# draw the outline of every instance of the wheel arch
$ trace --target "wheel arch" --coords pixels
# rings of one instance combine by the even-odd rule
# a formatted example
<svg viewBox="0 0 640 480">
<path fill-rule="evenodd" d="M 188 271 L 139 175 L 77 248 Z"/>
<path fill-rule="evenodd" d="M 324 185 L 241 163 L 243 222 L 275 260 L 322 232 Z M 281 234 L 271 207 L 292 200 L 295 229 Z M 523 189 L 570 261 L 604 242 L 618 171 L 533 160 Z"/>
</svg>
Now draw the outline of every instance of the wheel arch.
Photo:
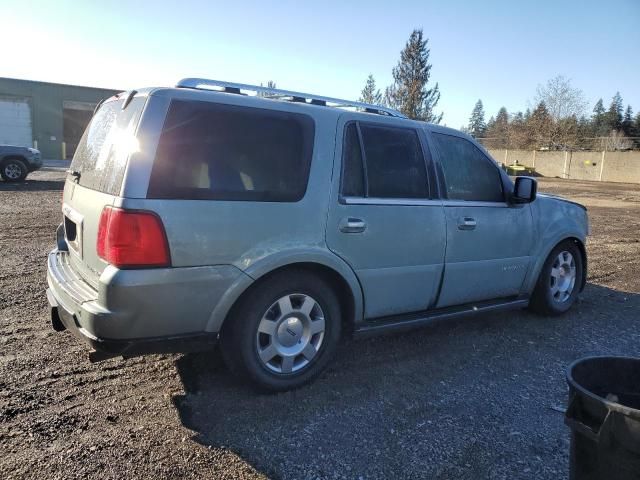
<svg viewBox="0 0 640 480">
<path fill-rule="evenodd" d="M 586 285 L 587 271 L 587 258 L 585 241 L 575 234 L 566 234 L 557 238 L 553 242 L 549 242 L 546 249 L 539 254 L 533 268 L 531 276 L 527 279 L 527 287 L 526 291 L 529 295 L 532 293 L 544 264 L 552 250 L 561 243 L 567 241 L 573 242 L 578 248 L 581 254 L 581 258 L 583 267 L 583 276 L 580 287 L 580 291 L 582 291 Z"/>
<path fill-rule="evenodd" d="M 24 156 L 17 154 L 11 153 L 0 159 L 0 175 L 3 180 L 11 182 L 20 182 L 24 180 L 30 171 L 30 165 Z M 4 169 L 13 161 L 15 165 L 20 163 L 21 167 L 17 167 L 22 170 L 22 175 L 17 178 L 7 178 Z"/>
<path fill-rule="evenodd" d="M 25 167 L 28 167 L 28 163 L 25 157 L 21 155 L 15 154 L 10 154 L 0 157 L 0 165 L 4 164 L 6 161 L 13 160 L 18 160 L 25 164 Z"/>
<path fill-rule="evenodd" d="M 221 331 L 229 314 L 242 300 L 250 291 L 269 279 L 272 275 L 288 270 L 305 270 L 315 275 L 321 276 L 333 289 L 339 299 L 342 316 L 343 328 L 347 331 L 352 330 L 354 325 L 362 318 L 364 310 L 362 289 L 356 276 L 349 266 L 340 259 L 329 254 L 311 255 L 307 254 L 301 255 L 294 254 L 290 255 L 278 255 L 279 258 L 261 261 L 244 270 L 244 274 L 227 292 L 214 309 L 207 324 L 206 331 L 217 332 Z"/>
</svg>

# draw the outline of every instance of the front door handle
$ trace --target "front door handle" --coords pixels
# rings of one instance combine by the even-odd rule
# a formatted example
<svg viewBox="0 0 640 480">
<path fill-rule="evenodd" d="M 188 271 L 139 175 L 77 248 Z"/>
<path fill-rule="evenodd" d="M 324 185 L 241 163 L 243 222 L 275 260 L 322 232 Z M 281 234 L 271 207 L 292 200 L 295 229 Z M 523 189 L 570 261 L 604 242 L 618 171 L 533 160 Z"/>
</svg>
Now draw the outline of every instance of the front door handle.
<svg viewBox="0 0 640 480">
<path fill-rule="evenodd" d="M 472 230 L 476 228 L 477 223 L 475 219 L 471 217 L 460 217 L 458 223 L 458 229 L 463 230 Z"/>
<path fill-rule="evenodd" d="M 344 233 L 359 233 L 363 232 L 366 228 L 366 224 L 364 220 L 358 218 L 348 217 L 349 218 L 344 218 L 340 221 L 339 226 L 340 231 Z"/>
</svg>

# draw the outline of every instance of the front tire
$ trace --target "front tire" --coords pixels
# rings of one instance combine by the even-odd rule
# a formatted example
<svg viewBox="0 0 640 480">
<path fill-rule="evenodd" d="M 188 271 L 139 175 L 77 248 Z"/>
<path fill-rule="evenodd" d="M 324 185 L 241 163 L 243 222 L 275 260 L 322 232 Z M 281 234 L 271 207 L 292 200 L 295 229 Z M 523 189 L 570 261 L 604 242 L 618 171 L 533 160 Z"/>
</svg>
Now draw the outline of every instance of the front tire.
<svg viewBox="0 0 640 480">
<path fill-rule="evenodd" d="M 335 352 L 340 337 L 341 315 L 338 298 L 333 290 L 322 278 L 301 270 L 290 270 L 274 274 L 264 280 L 245 295 L 226 321 L 221 334 L 221 348 L 225 362 L 233 372 L 246 379 L 262 390 L 281 391 L 297 388 L 312 380 L 322 372 Z"/>
<path fill-rule="evenodd" d="M 20 182 L 24 181 L 28 173 L 28 169 L 24 162 L 18 159 L 8 159 L 3 162 L 0 170 L 0 174 L 5 182 Z"/>
<path fill-rule="evenodd" d="M 576 301 L 582 284 L 584 272 L 582 254 L 579 248 L 573 241 L 567 240 L 557 245 L 548 256 L 540 273 L 530 304 L 530 309 L 539 314 L 551 316 L 561 315 L 570 309 Z"/>
</svg>

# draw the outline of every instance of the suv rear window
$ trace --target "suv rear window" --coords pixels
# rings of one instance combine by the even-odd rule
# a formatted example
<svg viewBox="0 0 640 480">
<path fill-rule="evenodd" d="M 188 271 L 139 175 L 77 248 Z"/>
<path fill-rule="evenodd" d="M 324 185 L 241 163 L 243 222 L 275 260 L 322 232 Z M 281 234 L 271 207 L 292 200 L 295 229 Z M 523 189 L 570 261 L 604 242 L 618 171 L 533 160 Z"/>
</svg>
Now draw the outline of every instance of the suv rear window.
<svg viewBox="0 0 640 480">
<path fill-rule="evenodd" d="M 312 118 L 301 114 L 196 101 L 173 100 L 168 112 L 160 139 L 148 191 L 147 198 L 243 200 L 256 201 L 292 202 L 300 200 L 306 192 L 313 147 L 314 125 Z"/>
<path fill-rule="evenodd" d="M 114 195 L 119 194 L 126 167 L 128 156 L 135 151 L 136 140 L 135 135 L 140 115 L 146 101 L 146 97 L 135 97 L 123 111 L 122 109 L 123 99 L 109 101 L 103 104 L 96 112 L 84 133 L 74 155 L 70 169 L 80 173 L 78 184 L 91 189 Z"/>
</svg>

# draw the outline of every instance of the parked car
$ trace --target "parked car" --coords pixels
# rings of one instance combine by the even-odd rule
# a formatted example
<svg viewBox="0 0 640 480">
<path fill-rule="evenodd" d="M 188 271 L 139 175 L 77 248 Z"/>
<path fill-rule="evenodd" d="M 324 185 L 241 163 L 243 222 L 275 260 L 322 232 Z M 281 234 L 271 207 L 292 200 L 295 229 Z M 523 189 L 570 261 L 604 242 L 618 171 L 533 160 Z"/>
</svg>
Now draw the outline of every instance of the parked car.
<svg viewBox="0 0 640 480">
<path fill-rule="evenodd" d="M 589 229 L 586 208 L 573 202 L 537 193 L 535 179 L 519 176 L 514 184 L 476 140 L 458 131 L 407 119 L 397 112 L 382 107 L 274 89 L 187 78 L 175 88 L 144 89 L 114 96 L 99 107 L 77 149 L 65 184 L 57 247 L 48 255 L 48 295 L 55 330 L 69 329 L 95 349 L 89 356 L 94 362 L 111 357 L 210 348 L 218 341 L 228 367 L 263 389 L 282 390 L 297 387 L 314 378 L 326 367 L 341 337 L 404 329 L 459 316 L 526 306 L 546 316 L 567 312 L 585 285 L 587 260 L 584 244 Z"/>
<path fill-rule="evenodd" d="M 36 149 L 27 147 L 8 145 L 0 145 L 0 176 L 7 182 L 20 182 L 24 181 L 29 173 L 39 169 L 42 165 L 42 161 L 40 151 Z"/>
</svg>

